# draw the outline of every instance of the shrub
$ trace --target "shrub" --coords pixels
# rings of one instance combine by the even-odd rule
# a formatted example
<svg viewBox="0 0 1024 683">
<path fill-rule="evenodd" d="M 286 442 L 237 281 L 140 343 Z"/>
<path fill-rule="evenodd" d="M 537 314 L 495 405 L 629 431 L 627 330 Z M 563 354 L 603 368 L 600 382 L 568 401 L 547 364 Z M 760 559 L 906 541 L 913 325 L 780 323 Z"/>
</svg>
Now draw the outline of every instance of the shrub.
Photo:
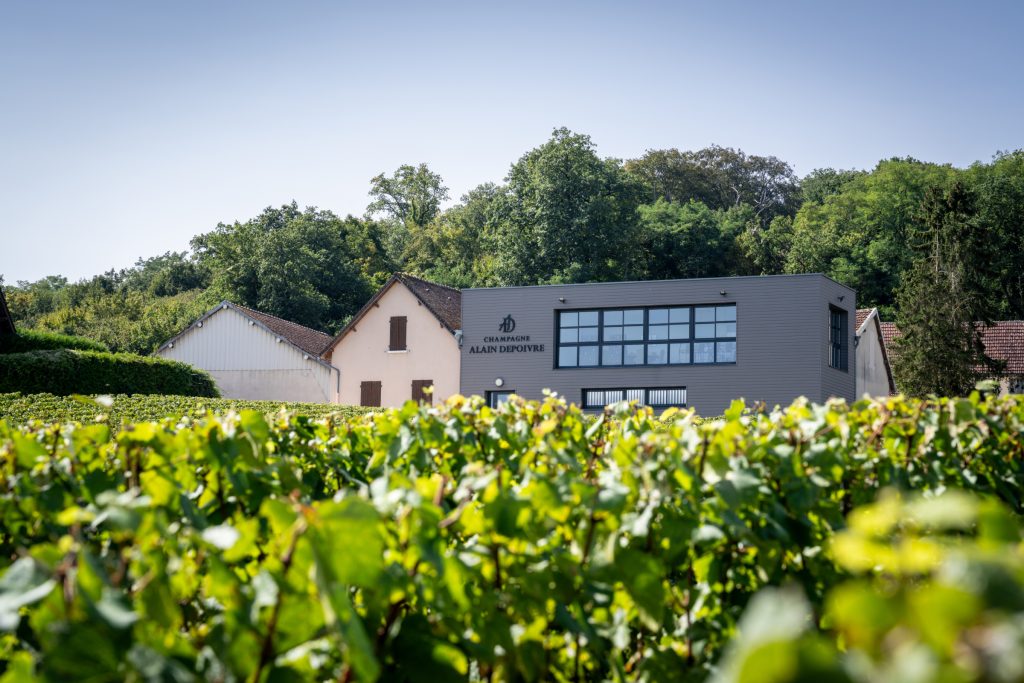
<svg viewBox="0 0 1024 683">
<path fill-rule="evenodd" d="M 51 350 L 0 355 L 0 392 L 47 393 L 60 395 L 77 394 L 171 394 L 193 396 L 215 397 L 219 395 L 212 377 L 207 373 L 180 362 L 157 358 L 89 351 L 65 350 Z"/>
<path fill-rule="evenodd" d="M 352 406 L 312 403 L 298 403 L 212 398 L 202 398 L 171 395 L 115 395 L 101 403 L 84 396 L 57 396 L 50 394 L 11 394 L 0 394 L 0 419 L 6 419 L 12 424 L 24 424 L 37 419 L 45 424 L 79 422 L 90 423 L 100 421 L 116 426 L 144 421 L 157 421 L 167 418 L 189 417 L 194 418 L 205 417 L 208 413 L 223 414 L 230 411 L 252 410 L 268 416 L 274 416 L 283 410 L 290 414 L 319 418 L 329 417 L 338 421 L 370 412 L 375 409 Z"/>
<path fill-rule="evenodd" d="M 50 332 L 22 331 L 14 335 L 0 334 L 0 354 L 17 353 L 40 350 L 73 349 L 88 351 L 106 352 L 110 350 L 103 344 L 87 338 Z"/>
</svg>

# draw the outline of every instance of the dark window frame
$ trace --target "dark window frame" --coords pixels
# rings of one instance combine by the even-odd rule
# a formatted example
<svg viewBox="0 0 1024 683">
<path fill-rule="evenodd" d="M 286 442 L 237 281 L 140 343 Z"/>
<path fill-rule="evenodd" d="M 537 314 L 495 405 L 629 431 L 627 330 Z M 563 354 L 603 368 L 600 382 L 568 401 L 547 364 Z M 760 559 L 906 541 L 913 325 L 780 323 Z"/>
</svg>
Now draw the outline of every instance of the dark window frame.
<svg viewBox="0 0 1024 683">
<path fill-rule="evenodd" d="M 829 335 L 828 340 L 829 344 L 828 367 L 843 372 L 849 372 L 849 314 L 847 310 L 829 305 L 828 325 Z"/>
<path fill-rule="evenodd" d="M 503 389 L 501 390 L 489 390 L 485 392 L 485 397 L 488 407 L 495 409 L 501 406 L 497 404 L 493 400 L 499 396 L 510 396 L 516 393 L 515 390 L 507 390 Z"/>
<path fill-rule="evenodd" d="M 593 307 L 574 309 L 558 309 L 554 310 L 555 340 L 553 359 L 553 370 L 577 370 L 619 368 L 706 366 L 737 365 L 739 350 L 738 341 L 738 304 L 734 302 L 719 303 L 689 304 L 667 304 L 640 306 Z M 729 337 L 696 337 L 696 309 L 729 307 L 736 309 L 735 321 L 723 321 L 737 325 L 736 335 Z M 649 339 L 650 310 L 673 309 L 685 308 L 689 310 L 688 322 L 683 324 L 687 325 L 688 336 L 684 338 L 674 338 L 658 339 Z M 563 313 L 585 313 L 596 312 L 598 316 L 598 338 L 596 342 L 563 342 L 561 319 Z M 639 340 L 605 340 L 605 327 L 628 327 L 624 320 L 622 325 L 605 325 L 605 312 L 630 311 L 643 310 L 643 338 Z M 698 363 L 694 361 L 694 346 L 697 342 L 714 344 L 715 361 Z M 668 355 L 665 363 L 650 363 L 648 357 L 648 347 L 652 344 L 666 344 Z M 605 345 L 616 345 L 622 349 L 622 361 L 618 364 L 602 364 Z M 596 347 L 598 354 L 597 365 L 578 365 L 580 347 Z M 689 362 L 671 362 L 671 344 L 689 344 Z M 625 364 L 625 346 L 643 346 L 643 364 Z M 733 361 L 718 361 L 718 346 L 721 341 L 737 343 Z M 562 347 L 577 348 L 577 365 L 561 365 L 559 357 Z M 667 322 L 670 331 L 673 323 Z"/>
<path fill-rule="evenodd" d="M 581 397 L 580 406 L 585 410 L 594 410 L 603 409 L 608 403 L 596 404 L 589 404 L 587 400 L 588 392 L 597 392 L 622 391 L 624 397 L 631 391 L 643 391 L 643 399 L 640 404 L 655 409 L 665 409 L 673 407 L 686 408 L 688 403 L 688 390 L 686 386 L 647 386 L 645 387 L 610 387 L 606 388 L 590 387 L 581 389 Z M 685 399 L 683 403 L 663 403 L 653 404 L 649 403 L 651 392 L 660 390 L 684 392 Z"/>
<path fill-rule="evenodd" d="M 431 380 L 411 380 L 411 400 L 418 402 L 432 403 L 432 394 L 427 394 L 424 390 L 428 387 L 433 387 L 435 383 Z"/>
</svg>

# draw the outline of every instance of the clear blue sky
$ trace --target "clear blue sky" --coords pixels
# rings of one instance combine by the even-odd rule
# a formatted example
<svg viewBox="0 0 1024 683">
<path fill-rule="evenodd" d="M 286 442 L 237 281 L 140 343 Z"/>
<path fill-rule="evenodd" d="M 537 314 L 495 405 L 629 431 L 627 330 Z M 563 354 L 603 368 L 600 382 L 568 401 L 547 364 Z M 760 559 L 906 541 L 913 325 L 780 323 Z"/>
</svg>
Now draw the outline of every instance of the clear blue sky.
<svg viewBox="0 0 1024 683">
<path fill-rule="evenodd" d="M 1024 144 L 1024 3 L 979 1 L 633 2 L 388 3 L 300 2 L 137 2 L 0 0 L 0 272 L 10 282 L 57 273 L 76 278 L 131 265 L 137 257 L 184 249 L 193 235 L 291 200 L 356 215 L 365 210 L 369 178 L 404 163 L 426 162 L 444 177 L 455 198 L 481 182 L 502 180 L 510 163 L 562 125 L 591 135 L 602 155 L 630 159 L 650 148 L 696 148 L 715 143 L 787 159 L 801 175 L 819 166 L 868 168 L 884 157 L 905 156 L 963 165 Z"/>
</svg>

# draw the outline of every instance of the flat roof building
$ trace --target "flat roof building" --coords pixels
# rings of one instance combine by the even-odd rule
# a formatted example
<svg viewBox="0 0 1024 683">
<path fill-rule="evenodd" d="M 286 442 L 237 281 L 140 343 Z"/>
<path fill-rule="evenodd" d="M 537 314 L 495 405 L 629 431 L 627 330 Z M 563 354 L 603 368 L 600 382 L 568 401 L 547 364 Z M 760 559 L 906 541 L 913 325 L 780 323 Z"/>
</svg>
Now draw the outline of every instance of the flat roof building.
<svg viewBox="0 0 1024 683">
<path fill-rule="evenodd" d="M 820 274 L 811 274 L 469 289 L 462 290 L 461 393 L 485 395 L 493 405 L 513 394 L 536 399 L 548 388 L 591 411 L 620 400 L 635 400 L 656 408 L 687 405 L 703 415 L 720 415 L 734 399 L 785 405 L 801 395 L 818 402 L 835 396 L 854 401 L 856 389 L 854 338 L 856 327 L 856 292 Z"/>
</svg>

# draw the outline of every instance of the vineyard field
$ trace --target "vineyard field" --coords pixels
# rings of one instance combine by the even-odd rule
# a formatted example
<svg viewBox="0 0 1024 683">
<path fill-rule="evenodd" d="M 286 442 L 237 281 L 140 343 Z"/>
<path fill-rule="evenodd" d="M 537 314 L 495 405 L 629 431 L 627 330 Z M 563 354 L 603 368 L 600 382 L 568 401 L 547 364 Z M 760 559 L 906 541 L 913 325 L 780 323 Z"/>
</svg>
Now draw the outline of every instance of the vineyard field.
<svg viewBox="0 0 1024 683">
<path fill-rule="evenodd" d="M 189 419 L 146 420 L 190 411 L 191 402 L 145 406 L 137 397 L 117 397 L 106 422 L 60 398 L 44 416 L 0 408 L 0 683 L 40 680 L 141 681 L 705 681 L 747 683 L 797 681 L 1024 681 L 1024 570 L 1021 540 L 1024 401 L 976 395 L 963 399 L 796 403 L 782 410 L 749 413 L 739 401 L 719 420 L 673 410 L 663 416 L 621 404 L 595 419 L 553 397 L 537 403 L 516 398 L 494 411 L 477 398 L 454 397 L 441 407 L 416 405 L 325 419 L 255 405 L 217 414 L 196 411 Z M 26 400 L 0 396 L 1 407 Z"/>
</svg>

